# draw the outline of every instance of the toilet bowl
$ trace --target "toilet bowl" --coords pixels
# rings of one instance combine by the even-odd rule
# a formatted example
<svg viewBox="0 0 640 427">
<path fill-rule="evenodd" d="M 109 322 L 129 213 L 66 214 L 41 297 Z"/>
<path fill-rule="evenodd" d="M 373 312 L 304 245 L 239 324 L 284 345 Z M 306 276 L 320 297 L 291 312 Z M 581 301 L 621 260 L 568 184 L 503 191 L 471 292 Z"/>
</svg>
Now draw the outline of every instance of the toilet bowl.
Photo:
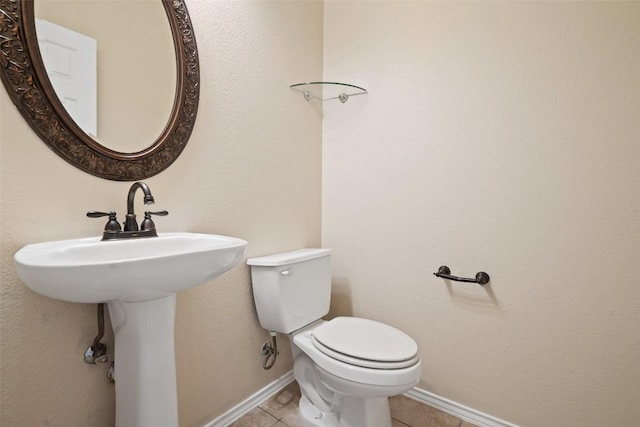
<svg viewBox="0 0 640 427">
<path fill-rule="evenodd" d="M 328 321 L 320 319 L 328 312 L 330 295 L 330 249 L 305 249 L 286 253 L 250 259 L 246 262 L 251 266 L 254 297 L 260 323 L 266 330 L 288 334 L 292 347 L 294 375 L 301 389 L 300 412 L 309 425 L 320 427 L 391 427 L 388 397 L 400 394 L 417 385 L 421 374 L 421 363 L 415 341 L 403 332 L 388 325 L 373 320 L 354 317 L 338 317 Z"/>
<path fill-rule="evenodd" d="M 391 425 L 388 397 L 400 394 L 417 385 L 421 372 L 421 364 L 414 341 L 405 334 L 384 324 L 361 318 L 340 317 L 327 322 L 322 320 L 289 335 L 291 340 L 295 356 L 294 363 L 294 375 L 300 386 L 303 394 L 313 406 L 309 408 L 300 407 L 303 417 L 314 426 L 387 427 Z M 308 386 L 325 391 L 319 397 L 309 392 Z M 376 346 L 377 350 L 371 351 L 372 344 Z M 309 368 L 309 360 L 314 365 Z M 349 341 L 351 335 L 354 339 Z"/>
</svg>

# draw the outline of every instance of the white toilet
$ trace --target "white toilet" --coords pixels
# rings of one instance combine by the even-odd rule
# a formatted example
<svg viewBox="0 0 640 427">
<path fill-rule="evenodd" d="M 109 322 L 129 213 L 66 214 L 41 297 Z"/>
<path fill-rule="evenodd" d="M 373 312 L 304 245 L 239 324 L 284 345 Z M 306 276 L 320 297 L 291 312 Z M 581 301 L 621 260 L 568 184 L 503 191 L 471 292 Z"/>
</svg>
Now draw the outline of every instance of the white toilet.
<svg viewBox="0 0 640 427">
<path fill-rule="evenodd" d="M 388 397 L 402 393 L 417 385 L 422 370 L 415 341 L 404 333 L 388 325 L 371 320 L 352 317 L 339 317 L 327 322 L 321 319 L 329 310 L 331 283 L 331 249 L 304 249 L 295 251 L 250 259 L 246 263 L 251 266 L 252 286 L 258 316 L 261 326 L 273 333 L 289 334 L 294 360 L 294 375 L 301 389 L 300 412 L 309 426 L 328 427 L 391 427 Z"/>
</svg>

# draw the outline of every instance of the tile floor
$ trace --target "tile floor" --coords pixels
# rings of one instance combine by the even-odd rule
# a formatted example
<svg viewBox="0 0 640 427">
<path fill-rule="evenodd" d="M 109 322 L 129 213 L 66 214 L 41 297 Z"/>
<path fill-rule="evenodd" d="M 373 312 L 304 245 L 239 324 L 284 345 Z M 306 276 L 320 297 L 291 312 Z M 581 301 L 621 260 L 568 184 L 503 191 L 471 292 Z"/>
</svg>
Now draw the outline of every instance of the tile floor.
<svg viewBox="0 0 640 427">
<path fill-rule="evenodd" d="M 294 381 L 274 396 L 267 400 L 228 427 L 306 427 L 297 410 L 300 393 L 298 384 Z M 392 418 L 392 427 L 473 427 L 473 424 L 461 420 L 451 415 L 409 398 L 401 395 L 390 399 L 390 406 Z"/>
</svg>

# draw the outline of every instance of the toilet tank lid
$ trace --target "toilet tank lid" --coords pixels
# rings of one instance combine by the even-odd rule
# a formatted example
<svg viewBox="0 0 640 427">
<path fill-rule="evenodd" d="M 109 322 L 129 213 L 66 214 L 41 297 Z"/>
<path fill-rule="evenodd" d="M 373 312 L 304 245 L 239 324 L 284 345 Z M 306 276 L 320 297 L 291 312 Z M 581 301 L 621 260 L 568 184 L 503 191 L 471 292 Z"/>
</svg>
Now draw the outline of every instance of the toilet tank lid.
<svg viewBox="0 0 640 427">
<path fill-rule="evenodd" d="M 247 264 L 251 266 L 279 266 L 286 265 L 318 258 L 330 255 L 332 249 L 319 249 L 307 248 L 288 252 L 259 257 L 251 258 L 247 260 Z"/>
</svg>

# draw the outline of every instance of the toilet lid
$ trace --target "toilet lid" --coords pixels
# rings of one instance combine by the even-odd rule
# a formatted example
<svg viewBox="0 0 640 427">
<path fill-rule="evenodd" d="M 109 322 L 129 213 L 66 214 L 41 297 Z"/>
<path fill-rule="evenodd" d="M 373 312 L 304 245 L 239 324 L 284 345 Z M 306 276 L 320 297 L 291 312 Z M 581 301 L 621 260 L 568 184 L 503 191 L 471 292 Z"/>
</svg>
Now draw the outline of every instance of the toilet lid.
<svg viewBox="0 0 640 427">
<path fill-rule="evenodd" d="M 313 332 L 312 342 L 318 350 L 331 357 L 354 365 L 378 369 L 398 369 L 410 366 L 418 362 L 417 345 L 413 339 L 401 331 L 388 325 L 368 319 L 349 317 L 338 317 L 317 327 Z"/>
</svg>

